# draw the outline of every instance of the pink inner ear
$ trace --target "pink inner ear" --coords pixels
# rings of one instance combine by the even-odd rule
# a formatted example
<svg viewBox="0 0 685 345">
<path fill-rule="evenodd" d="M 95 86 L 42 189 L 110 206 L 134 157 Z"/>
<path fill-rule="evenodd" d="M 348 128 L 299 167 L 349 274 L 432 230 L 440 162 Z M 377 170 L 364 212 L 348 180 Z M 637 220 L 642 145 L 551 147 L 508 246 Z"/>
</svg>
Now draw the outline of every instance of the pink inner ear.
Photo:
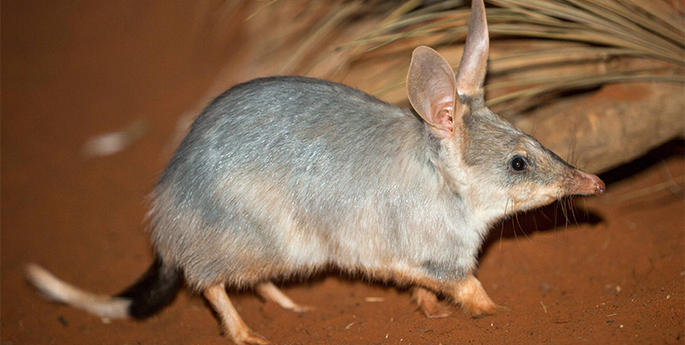
<svg viewBox="0 0 685 345">
<path fill-rule="evenodd" d="M 454 132 L 454 102 L 451 100 L 447 100 L 442 102 L 437 102 L 432 104 L 430 114 L 431 122 L 438 125 L 439 129 L 449 132 L 450 134 Z"/>
<path fill-rule="evenodd" d="M 408 94 L 410 102 L 415 110 L 426 122 L 430 124 L 435 134 L 441 137 L 451 136 L 455 130 L 455 122 L 458 116 L 455 111 L 456 90 L 456 83 L 453 71 L 448 63 L 434 50 L 424 46 L 415 49 L 413 54 L 407 79 Z"/>
</svg>

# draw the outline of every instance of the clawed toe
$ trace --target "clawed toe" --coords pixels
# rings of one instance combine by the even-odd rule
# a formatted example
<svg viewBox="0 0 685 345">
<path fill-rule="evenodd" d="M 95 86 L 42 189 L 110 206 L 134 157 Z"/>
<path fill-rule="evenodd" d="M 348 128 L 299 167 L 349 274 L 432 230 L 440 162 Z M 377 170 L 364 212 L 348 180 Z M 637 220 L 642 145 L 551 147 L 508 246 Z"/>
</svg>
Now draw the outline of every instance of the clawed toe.
<svg viewBox="0 0 685 345">
<path fill-rule="evenodd" d="M 445 318 L 451 315 L 451 311 L 446 307 L 441 305 L 431 309 L 427 308 L 420 308 L 423 312 L 426 317 L 431 318 Z"/>
<path fill-rule="evenodd" d="M 463 307 L 466 311 L 470 313 L 473 318 L 481 318 L 492 315 L 502 312 L 510 311 L 511 308 L 493 303 L 492 301 L 481 301 L 485 303 L 464 305 Z"/>
<path fill-rule="evenodd" d="M 288 310 L 299 313 L 308 312 L 314 310 L 314 307 L 303 305 L 295 304 L 294 306 L 287 308 Z"/>
<path fill-rule="evenodd" d="M 271 282 L 265 282 L 260 284 L 256 288 L 257 292 L 264 298 L 268 300 L 272 301 L 276 303 L 283 308 L 295 312 L 304 312 L 311 311 L 313 307 L 300 305 L 294 302 Z"/>
<path fill-rule="evenodd" d="M 247 329 L 244 333 L 234 335 L 233 338 L 234 342 L 239 345 L 246 345 L 248 344 L 253 345 L 265 345 L 270 343 L 266 338 L 251 330 Z"/>
<path fill-rule="evenodd" d="M 448 308 L 439 301 L 437 297 L 433 292 L 423 288 L 418 287 L 412 290 L 412 298 L 417 304 L 419 309 L 423 312 L 426 317 L 431 318 L 444 318 L 449 316 L 451 312 Z"/>
</svg>

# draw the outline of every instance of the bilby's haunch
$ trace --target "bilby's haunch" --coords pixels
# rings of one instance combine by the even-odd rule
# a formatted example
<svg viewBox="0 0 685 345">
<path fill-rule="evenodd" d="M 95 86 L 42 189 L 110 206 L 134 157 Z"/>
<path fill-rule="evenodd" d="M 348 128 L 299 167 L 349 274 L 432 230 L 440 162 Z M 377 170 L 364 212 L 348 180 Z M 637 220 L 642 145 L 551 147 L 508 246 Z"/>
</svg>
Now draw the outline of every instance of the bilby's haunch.
<svg viewBox="0 0 685 345">
<path fill-rule="evenodd" d="M 66 284 L 35 264 L 28 267 L 28 278 L 48 297 L 104 317 L 148 317 L 171 301 L 183 279 L 189 288 L 203 294 L 215 310 L 227 332 L 236 343 L 267 343 L 266 339 L 251 330 L 240 317 L 226 293 L 226 288 L 252 287 L 265 298 L 293 311 L 307 310 L 284 295 L 271 281 L 295 276 L 301 278 L 332 265 L 346 272 L 413 287 L 412 295 L 427 317 L 446 316 L 435 297 L 438 292 L 474 315 L 492 314 L 497 308 L 474 275 L 477 253 L 491 224 L 518 211 L 535 208 L 570 194 L 600 194 L 605 184 L 596 176 L 577 170 L 536 141 L 490 111 L 484 104 L 483 89 L 489 43 L 483 0 L 473 2 L 465 49 L 456 75 L 446 61 L 433 49 L 423 46 L 414 49 L 407 79 L 408 96 L 413 109 L 402 109 L 347 86 L 323 80 L 300 77 L 275 77 L 258 79 L 235 86 L 217 97 L 197 118 L 152 192 L 150 232 L 157 260 L 137 283 L 116 296 L 96 295 Z"/>
</svg>

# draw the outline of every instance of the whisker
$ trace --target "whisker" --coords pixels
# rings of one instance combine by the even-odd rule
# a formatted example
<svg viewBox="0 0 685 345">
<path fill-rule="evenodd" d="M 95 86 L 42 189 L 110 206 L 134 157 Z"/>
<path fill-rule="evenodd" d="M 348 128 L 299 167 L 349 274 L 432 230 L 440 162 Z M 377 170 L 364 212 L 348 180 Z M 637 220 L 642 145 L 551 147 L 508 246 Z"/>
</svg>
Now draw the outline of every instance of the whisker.
<svg viewBox="0 0 685 345">
<path fill-rule="evenodd" d="M 504 228 L 504 221 L 500 222 L 500 235 L 499 242 L 500 250 L 502 250 L 502 245 L 503 245 L 502 241 Z M 506 201 L 505 205 L 504 213 L 506 216 L 509 203 L 509 200 Z"/>
<path fill-rule="evenodd" d="M 518 244 L 518 237 L 516 231 L 516 227 L 514 223 L 512 226 L 514 236 Z M 515 219 L 518 221 L 518 215 L 516 214 L 514 214 Z"/>
<path fill-rule="evenodd" d="M 577 225 L 579 223 L 575 213 L 576 208 L 575 205 L 575 201 L 573 197 L 574 196 L 572 196 L 568 198 L 568 206 L 570 209 L 574 224 L 576 224 Z"/>
<path fill-rule="evenodd" d="M 523 227 L 519 222 L 519 226 L 520 228 L 522 233 L 526 239 L 530 239 L 530 237 L 528 233 L 524 227 L 523 229 Z M 518 219 L 517 217 L 517 221 L 518 223 Z M 525 213 L 529 214 L 528 212 Z"/>
<path fill-rule="evenodd" d="M 568 212 L 565 206 L 564 202 L 560 202 L 559 204 L 561 208 L 561 210 L 565 220 L 565 229 L 567 229 L 569 224 L 569 221 Z"/>
<path fill-rule="evenodd" d="M 558 222 L 558 214 L 559 202 L 555 203 L 553 219 L 554 221 L 553 227 L 556 228 L 558 225 L 557 220 Z"/>
<path fill-rule="evenodd" d="M 541 212 L 538 212 L 544 217 L 547 222 L 551 222 L 552 220 L 546 213 L 544 210 L 545 209 L 540 209 Z"/>
</svg>

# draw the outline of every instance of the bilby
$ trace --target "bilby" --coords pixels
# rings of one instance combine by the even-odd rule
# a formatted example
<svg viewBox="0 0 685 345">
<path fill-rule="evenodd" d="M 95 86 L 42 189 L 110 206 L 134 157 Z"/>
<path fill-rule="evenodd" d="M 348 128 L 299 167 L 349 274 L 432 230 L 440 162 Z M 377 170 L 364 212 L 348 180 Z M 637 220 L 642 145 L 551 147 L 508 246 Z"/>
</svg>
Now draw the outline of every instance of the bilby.
<svg viewBox="0 0 685 345">
<path fill-rule="evenodd" d="M 489 44 L 483 0 L 473 0 L 466 45 L 456 76 L 447 62 L 436 51 L 424 46 L 414 49 L 407 79 L 408 96 L 414 111 L 396 107 L 350 87 L 326 81 L 300 77 L 275 77 L 259 79 L 235 86 L 219 96 L 197 118 L 152 192 L 149 229 L 157 260 L 137 283 L 116 296 L 95 295 L 64 283 L 37 265 L 28 265 L 28 277 L 46 296 L 104 317 L 149 317 L 171 301 L 183 279 L 191 290 L 203 293 L 218 315 L 224 328 L 236 344 L 264 344 L 268 341 L 244 324 L 226 293 L 226 288 L 252 287 L 264 297 L 294 311 L 307 310 L 284 295 L 271 281 L 296 276 L 303 277 L 331 266 L 375 279 L 415 287 L 412 295 L 427 316 L 444 316 L 434 296 L 439 292 L 475 316 L 494 313 L 497 308 L 474 275 L 477 254 L 488 229 L 495 222 L 516 212 L 545 205 L 563 196 L 598 194 L 606 187 L 598 177 L 575 169 L 536 141 L 490 111 L 484 104 L 483 88 Z"/>
</svg>

